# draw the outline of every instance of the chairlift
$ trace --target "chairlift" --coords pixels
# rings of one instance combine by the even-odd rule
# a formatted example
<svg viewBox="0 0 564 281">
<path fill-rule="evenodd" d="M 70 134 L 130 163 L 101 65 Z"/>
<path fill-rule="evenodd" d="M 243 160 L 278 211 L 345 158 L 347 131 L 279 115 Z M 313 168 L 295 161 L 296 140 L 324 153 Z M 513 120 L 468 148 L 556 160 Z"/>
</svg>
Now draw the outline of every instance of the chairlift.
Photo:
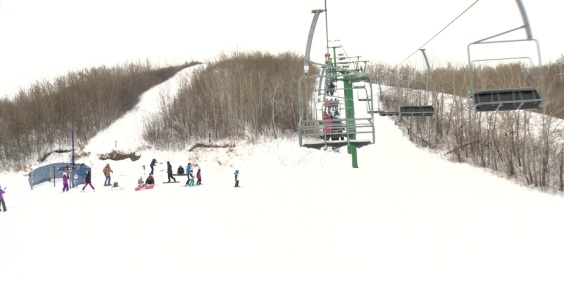
<svg viewBox="0 0 564 281">
<path fill-rule="evenodd" d="M 390 107 L 390 103 L 395 104 L 397 100 L 397 95 L 393 89 L 389 89 L 383 90 L 382 89 L 381 83 L 378 83 L 379 91 L 377 102 L 377 110 L 369 110 L 368 113 L 371 114 L 378 114 L 381 116 L 395 116 L 399 115 L 399 111 L 395 110 L 390 110 L 390 108 L 397 108 L 397 106 L 391 105 Z"/>
<path fill-rule="evenodd" d="M 360 90 L 360 91 L 364 90 L 364 95 L 361 96 L 359 93 L 358 101 L 364 101 L 368 102 L 372 101 L 372 97 L 370 96 L 369 95 L 365 85 L 355 85 L 353 88 L 356 90 Z"/>
<path fill-rule="evenodd" d="M 434 115 L 434 106 L 426 104 L 421 104 L 418 102 L 413 102 L 413 91 L 409 95 L 411 101 L 407 104 L 403 104 L 399 106 L 399 115 L 402 116 L 412 117 L 421 116 L 421 117 L 432 116 Z M 425 61 L 427 73 L 427 77 L 425 83 L 425 91 L 423 94 L 425 98 L 429 93 L 429 85 L 433 84 L 431 68 L 427 57 L 424 49 L 420 49 Z M 399 82 L 397 86 L 398 88 L 398 92 L 400 91 L 400 87 Z"/>
<path fill-rule="evenodd" d="M 479 112 L 535 109 L 543 108 L 548 102 L 546 93 L 541 94 L 546 88 L 543 72 L 539 42 L 532 38 L 532 33 L 525 9 L 521 0 L 516 0 L 523 21 L 523 25 L 519 27 L 491 36 L 469 44 L 467 47 L 470 81 L 469 102 L 472 108 Z M 474 60 L 472 59 L 470 50 L 472 45 L 487 44 L 499 44 L 521 42 L 526 42 L 531 41 L 535 43 L 538 61 L 538 78 L 537 85 L 540 84 L 542 91 L 533 86 L 523 87 L 514 87 L 476 90 L 474 83 L 474 64 L 478 62 L 501 60 L 529 59 L 532 63 L 533 59 L 530 56 L 526 57 L 514 57 Z M 491 41 L 489 40 L 512 32 L 523 28 L 526 32 L 527 38 L 523 39 L 503 40 Z"/>
<path fill-rule="evenodd" d="M 351 145 L 356 147 L 360 147 L 374 143 L 374 131 L 372 118 L 352 118 L 346 116 L 347 112 L 355 108 L 348 108 L 342 92 L 347 89 L 337 87 L 331 88 L 327 84 L 334 81 L 337 82 L 336 77 L 331 74 L 332 66 L 324 65 L 319 66 L 323 69 L 319 72 L 324 76 L 310 74 L 302 76 L 298 84 L 300 119 L 299 128 L 300 146 L 321 149 L 325 147 L 331 147 L 336 148 L 347 145 Z M 307 79 L 312 79 L 319 83 L 315 88 L 318 94 L 314 101 L 309 103 L 311 105 L 309 118 L 305 107 L 308 103 L 305 99 L 304 91 L 302 87 Z M 371 140 L 356 140 L 357 135 L 367 135 L 371 135 Z M 368 93 L 366 86 L 355 86 L 350 89 L 358 89 L 360 87 L 365 89 L 365 95 L 371 99 L 372 95 Z M 340 117 L 332 116 L 332 119 L 325 118 L 324 114 L 334 113 L 338 111 Z M 333 95 L 328 94 L 332 91 Z M 337 72 L 341 72 L 342 68 Z"/>
<path fill-rule="evenodd" d="M 395 68 L 393 71 L 396 81 L 396 86 L 394 91 L 393 87 L 383 92 L 380 85 L 380 91 L 378 105 L 378 109 L 376 112 L 381 116 L 387 116 L 424 117 L 433 116 L 435 111 L 433 105 L 426 104 L 420 101 L 418 101 L 415 95 L 415 90 L 408 89 L 410 83 L 417 82 L 417 78 L 411 78 L 407 80 L 407 87 L 402 88 L 403 81 L 400 80 L 399 75 Z M 425 83 L 425 91 L 421 95 L 426 99 L 429 94 L 429 85 L 433 85 L 431 69 L 425 53 L 424 49 L 420 49 L 425 59 L 427 71 L 427 77 Z M 405 91 L 410 91 L 407 93 L 402 93 Z"/>
<path fill-rule="evenodd" d="M 310 120 L 302 118 L 299 125 L 300 145 L 304 147 L 320 149 L 326 147 L 331 147 L 336 148 L 347 145 L 351 145 L 357 147 L 361 147 L 373 143 L 374 133 L 372 118 L 351 118 L 346 114 L 355 108 L 349 108 L 341 93 L 330 96 L 324 95 L 322 99 L 318 99 L 312 103 L 311 113 L 314 119 Z M 366 95 L 372 101 L 372 91 L 367 89 L 366 84 L 362 86 L 354 85 L 352 89 L 360 90 L 364 89 Z M 317 77 L 316 80 L 325 85 L 329 78 L 327 75 L 327 71 L 321 73 L 326 73 L 326 77 Z M 371 140 L 356 140 L 357 135 L 367 135 L 371 135 Z M 302 106 L 301 89 L 302 81 L 299 85 L 300 101 L 300 109 Z M 335 92 L 341 92 L 345 90 L 344 88 L 333 88 Z M 302 143 L 302 138 L 308 141 Z M 367 103 L 371 106 L 371 102 Z M 339 113 L 338 117 L 335 113 Z"/>
<path fill-rule="evenodd" d="M 434 112 L 434 107 L 432 106 L 401 106 L 399 109 L 399 114 L 397 115 L 404 116 L 433 116 Z"/>
<path fill-rule="evenodd" d="M 359 62 L 342 64 L 340 58 L 345 56 L 342 46 L 330 46 L 328 41 L 324 63 L 316 63 L 310 60 L 311 45 L 316 24 L 321 13 L 327 10 L 312 10 L 314 16 L 310 27 L 304 60 L 304 74 L 298 79 L 298 106 L 299 118 L 298 129 L 299 143 L 300 147 L 316 148 L 320 149 L 330 147 L 338 148 L 347 145 L 347 151 L 351 156 L 352 168 L 358 168 L 357 155 L 357 148 L 374 143 L 375 139 L 373 116 L 366 118 L 355 118 L 355 113 L 353 83 L 360 82 L 370 82 L 370 76 L 359 66 Z M 337 107 L 340 112 L 340 117 L 331 119 L 323 118 L 323 114 L 327 107 L 320 103 L 325 101 L 329 88 L 329 82 L 337 82 L 343 85 L 340 89 L 334 88 L 337 92 L 332 96 L 343 101 L 344 107 Z M 311 64 L 322 68 L 322 75 L 313 74 L 308 71 Z M 317 88 L 318 96 L 315 95 L 315 83 L 320 83 Z M 333 53 L 333 59 L 330 53 L 330 47 Z M 357 139 L 359 137 L 365 139 Z"/>
</svg>

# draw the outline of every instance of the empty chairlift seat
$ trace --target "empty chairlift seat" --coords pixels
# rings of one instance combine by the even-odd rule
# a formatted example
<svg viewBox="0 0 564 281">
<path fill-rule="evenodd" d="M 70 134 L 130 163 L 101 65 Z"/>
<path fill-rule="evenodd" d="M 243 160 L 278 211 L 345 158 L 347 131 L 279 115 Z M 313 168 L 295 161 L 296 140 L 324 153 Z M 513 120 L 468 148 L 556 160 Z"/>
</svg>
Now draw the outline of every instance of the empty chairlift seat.
<svg viewBox="0 0 564 281">
<path fill-rule="evenodd" d="M 499 111 L 508 110 L 531 109 L 542 108 L 542 100 L 537 90 L 533 88 L 514 88 L 512 89 L 504 89 L 484 90 L 474 91 L 470 96 L 470 102 L 473 108 L 477 111 Z"/>
<path fill-rule="evenodd" d="M 506 31 L 468 44 L 467 50 L 470 79 L 470 90 L 468 100 L 469 105 L 476 111 L 507 111 L 525 109 L 536 109 L 544 107 L 548 101 L 548 96 L 546 92 L 546 83 L 544 77 L 541 56 L 540 46 L 538 41 L 532 37 L 532 33 L 526 12 L 523 4 L 521 0 L 515 0 L 519 9 L 523 23 L 521 26 Z M 474 64 L 479 63 L 498 61 L 511 61 L 523 62 L 521 66 L 529 68 L 533 79 L 528 86 L 519 85 L 507 85 L 503 88 L 487 89 L 474 89 Z M 488 58 L 472 59 L 471 52 L 472 46 L 482 44 L 482 46 L 501 46 L 509 43 L 533 43 L 536 48 L 536 54 L 532 55 L 523 55 L 498 58 Z M 493 39 L 502 36 L 511 33 L 520 29 L 525 29 L 526 38 L 517 39 Z M 524 51 L 529 48 L 523 48 Z"/>
<path fill-rule="evenodd" d="M 399 115 L 404 116 L 433 116 L 434 112 L 434 107 L 432 106 L 400 106 L 399 111 Z"/>
<path fill-rule="evenodd" d="M 380 116 L 396 116 L 400 115 L 399 111 L 375 111 L 372 113 L 379 113 Z"/>
</svg>

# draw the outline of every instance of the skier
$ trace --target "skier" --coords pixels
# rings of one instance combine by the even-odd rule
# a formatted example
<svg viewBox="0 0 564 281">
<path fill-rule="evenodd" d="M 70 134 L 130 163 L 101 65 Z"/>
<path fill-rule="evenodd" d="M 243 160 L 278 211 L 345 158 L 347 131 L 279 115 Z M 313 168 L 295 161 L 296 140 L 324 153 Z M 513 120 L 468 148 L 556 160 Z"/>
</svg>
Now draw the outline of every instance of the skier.
<svg viewBox="0 0 564 281">
<path fill-rule="evenodd" d="M 110 186 L 111 184 L 111 173 L 113 173 L 113 169 L 112 171 L 109 164 L 107 164 L 103 170 L 103 172 L 105 176 L 105 181 L 104 186 Z"/>
<path fill-rule="evenodd" d="M 187 180 L 186 185 L 188 186 L 190 182 L 191 165 L 191 164 L 192 163 L 188 163 L 185 171 L 187 176 Z"/>
<path fill-rule="evenodd" d="M 176 181 L 176 180 L 173 176 L 172 164 L 171 166 L 170 161 L 167 161 L 167 166 L 168 182 L 170 183 L 172 178 L 173 179 L 175 183 Z"/>
<path fill-rule="evenodd" d="M 69 190 L 69 175 L 68 177 L 67 173 L 63 173 L 63 178 L 62 176 L 63 184 L 63 188 L 62 192 L 68 192 Z"/>
<path fill-rule="evenodd" d="M 192 169 L 188 175 L 189 181 L 188 187 L 189 186 L 194 186 L 194 177 Z"/>
<path fill-rule="evenodd" d="M 86 187 L 86 186 L 90 185 L 90 186 L 94 192 L 95 190 L 95 189 L 91 183 L 91 171 L 89 170 L 87 170 L 85 176 L 85 184 L 82 189 L 82 191 L 84 191 Z"/>
<path fill-rule="evenodd" d="M 239 170 L 236 170 L 234 174 L 235 178 L 235 186 L 233 187 L 239 187 Z"/>
<path fill-rule="evenodd" d="M 155 159 L 153 159 L 150 164 L 150 166 L 151 170 L 150 175 L 153 175 L 154 171 L 154 167 L 156 164 L 157 160 Z"/>
<path fill-rule="evenodd" d="M 198 169 L 196 176 L 197 180 L 196 185 L 201 185 L 201 170 L 199 166 Z"/>
<path fill-rule="evenodd" d="M 3 197 L 4 192 L 5 194 L 5 189 L 2 189 L 0 186 L 0 204 L 3 210 L 3 212 L 6 212 L 7 210 L 4 198 Z"/>
<path fill-rule="evenodd" d="M 74 177 L 73 182 L 73 187 L 77 187 L 78 185 L 78 175 L 79 174 L 75 173 L 73 179 Z"/>
</svg>

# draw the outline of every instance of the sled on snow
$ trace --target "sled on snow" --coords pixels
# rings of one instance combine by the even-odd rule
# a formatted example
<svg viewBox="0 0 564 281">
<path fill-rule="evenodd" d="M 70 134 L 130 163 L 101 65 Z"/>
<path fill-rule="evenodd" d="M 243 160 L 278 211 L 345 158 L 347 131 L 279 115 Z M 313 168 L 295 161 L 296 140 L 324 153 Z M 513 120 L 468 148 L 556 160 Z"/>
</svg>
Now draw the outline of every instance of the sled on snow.
<svg viewBox="0 0 564 281">
<path fill-rule="evenodd" d="M 154 187 L 154 185 L 147 185 L 145 186 L 140 186 L 135 188 L 135 191 L 139 191 L 144 190 L 153 189 Z"/>
</svg>

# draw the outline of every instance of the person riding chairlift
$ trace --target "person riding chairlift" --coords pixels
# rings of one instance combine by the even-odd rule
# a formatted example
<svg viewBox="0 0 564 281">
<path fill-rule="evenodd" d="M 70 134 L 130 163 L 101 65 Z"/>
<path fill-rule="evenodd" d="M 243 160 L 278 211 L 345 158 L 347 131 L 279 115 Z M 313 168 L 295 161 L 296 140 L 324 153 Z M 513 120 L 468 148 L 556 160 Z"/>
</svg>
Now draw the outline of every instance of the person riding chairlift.
<svg viewBox="0 0 564 281">
<path fill-rule="evenodd" d="M 332 119 L 327 112 L 323 112 L 322 119 L 323 117 L 324 131 L 324 136 L 321 137 L 325 139 L 325 140 L 329 140 L 331 137 L 330 135 L 331 133 Z"/>
<path fill-rule="evenodd" d="M 333 82 L 330 82 L 328 86 L 328 90 L 327 94 L 330 96 L 333 96 L 335 91 L 336 86 L 335 85 Z"/>
</svg>

